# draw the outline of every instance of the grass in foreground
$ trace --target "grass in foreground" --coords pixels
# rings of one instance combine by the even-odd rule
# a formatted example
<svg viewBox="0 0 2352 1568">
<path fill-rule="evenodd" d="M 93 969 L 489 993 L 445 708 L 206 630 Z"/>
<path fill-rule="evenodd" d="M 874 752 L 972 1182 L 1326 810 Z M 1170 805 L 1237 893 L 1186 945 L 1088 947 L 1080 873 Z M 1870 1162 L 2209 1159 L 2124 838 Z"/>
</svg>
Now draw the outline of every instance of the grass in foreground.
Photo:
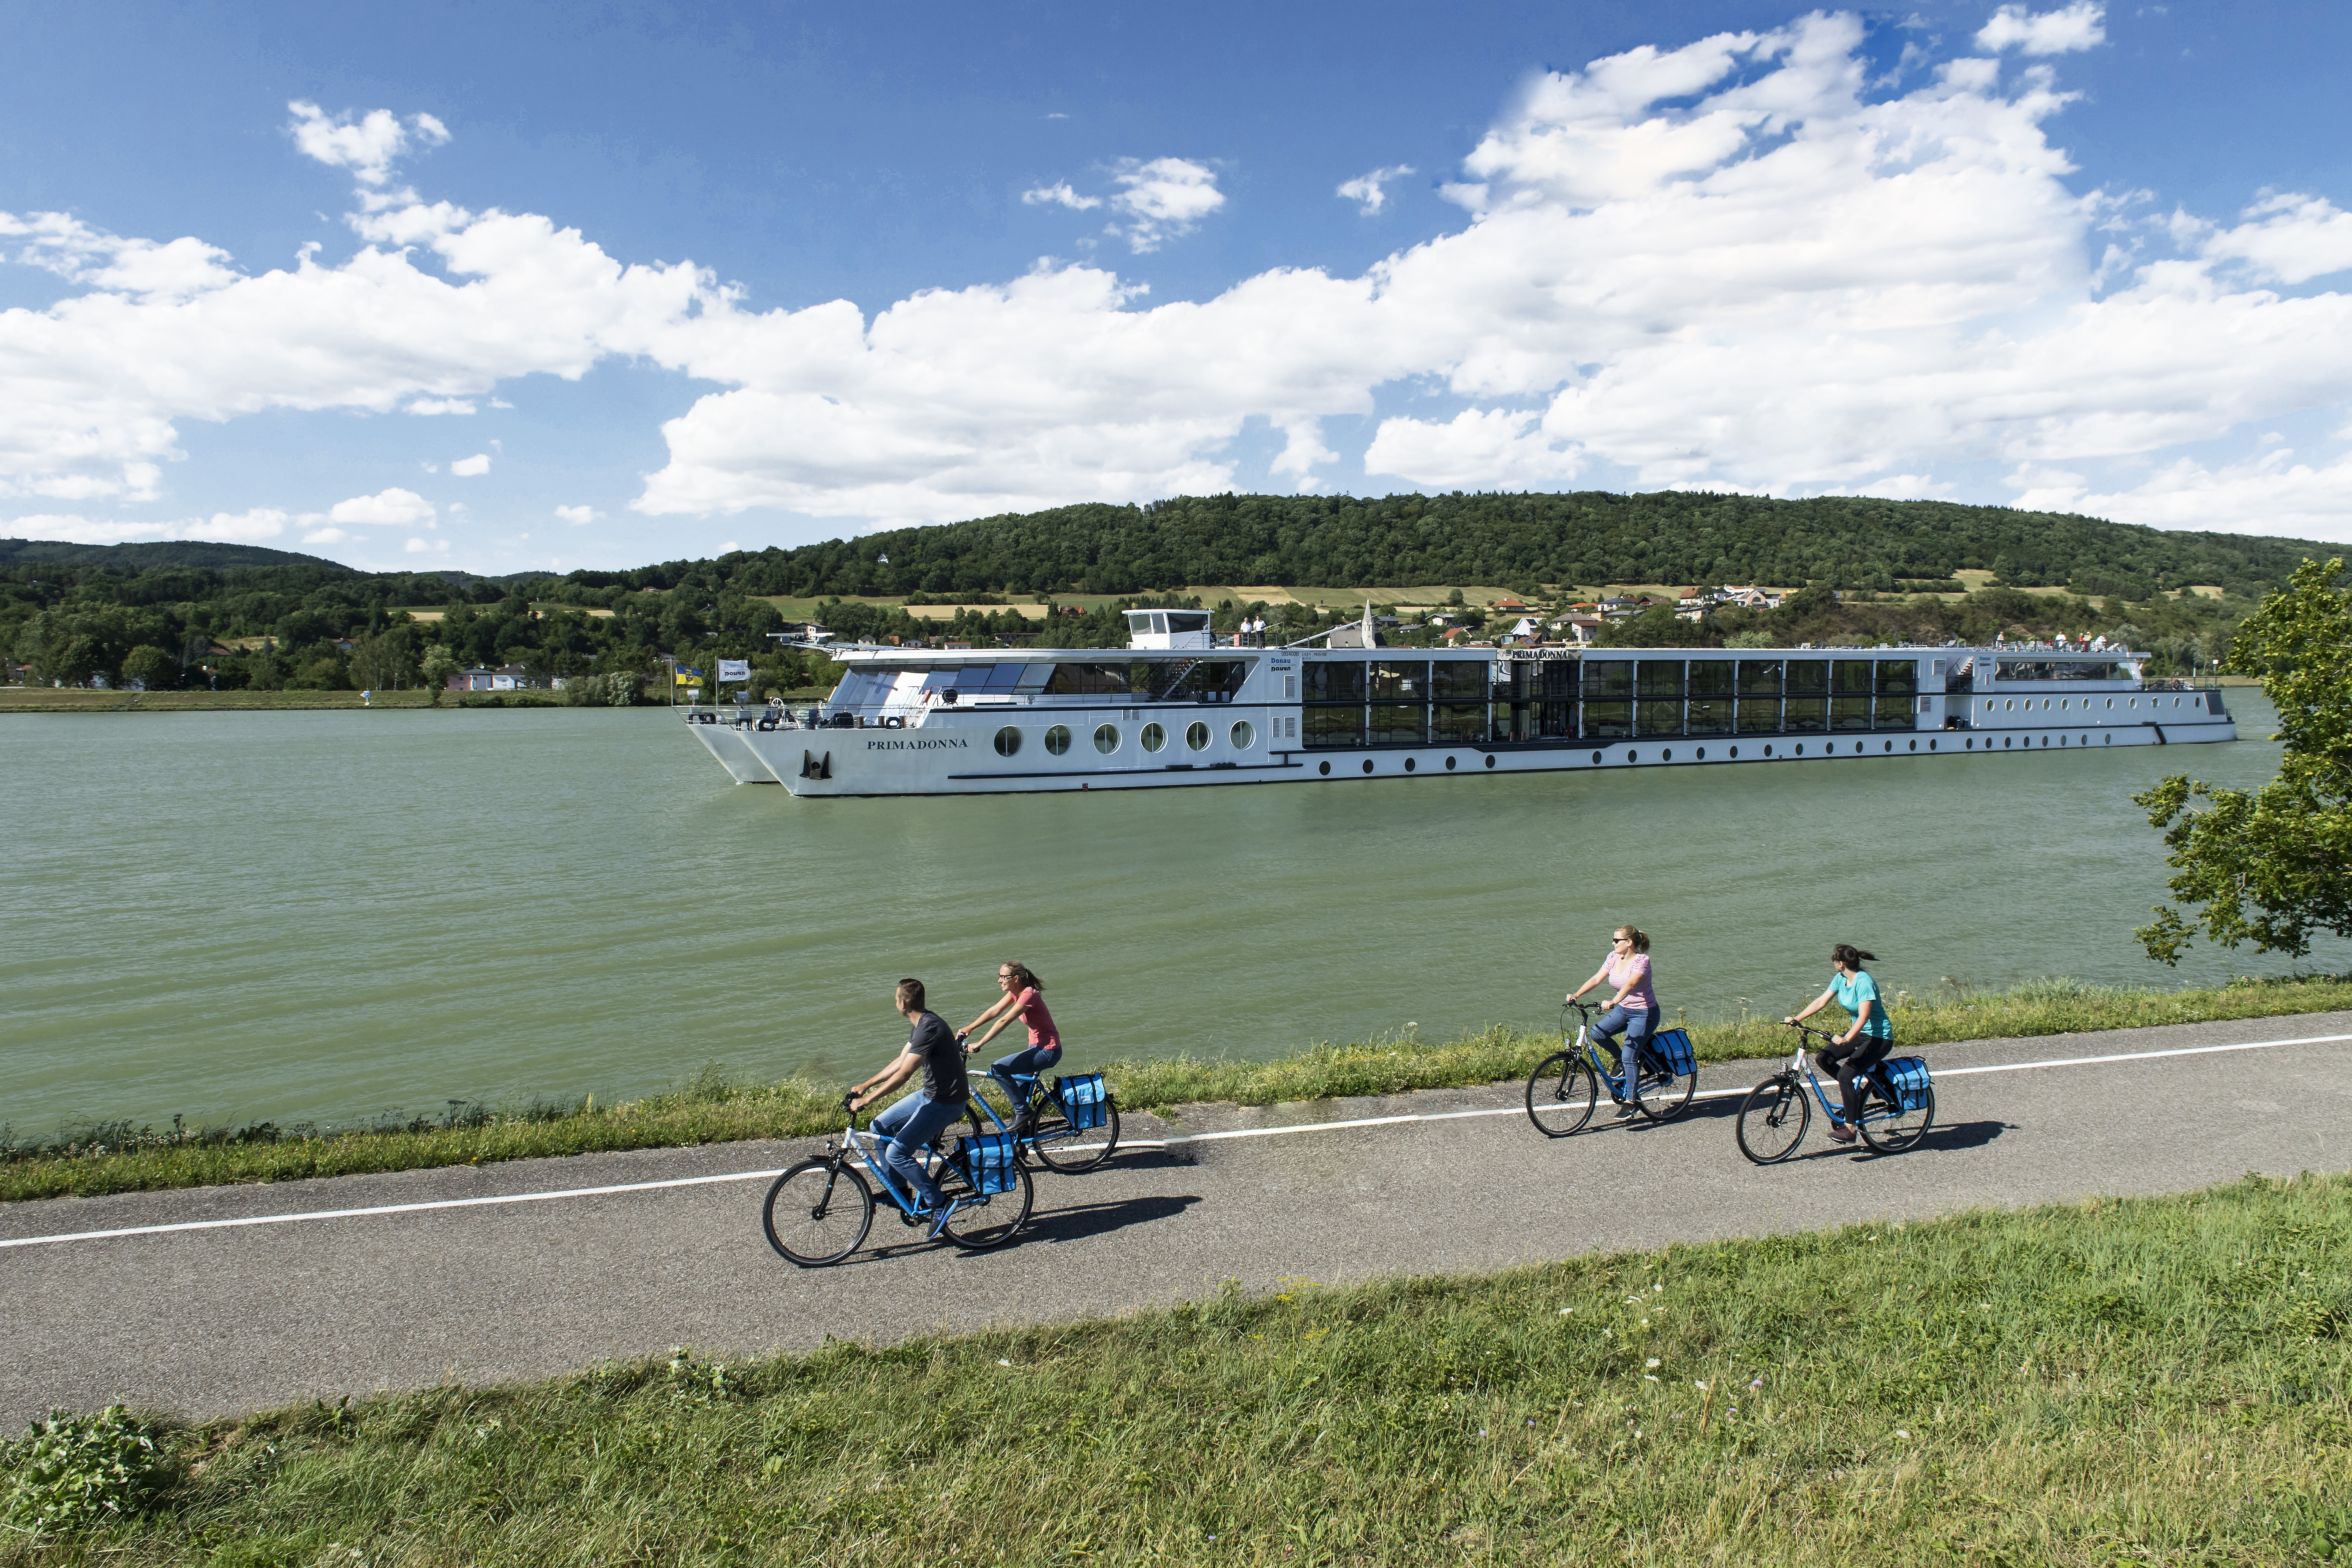
<svg viewBox="0 0 2352 1568">
<path fill-rule="evenodd" d="M 79 1128 L 53 1142 L 17 1142 L 0 1126 L 0 1201 L 373 1173 L 588 1152 L 824 1134 L 839 1126 L 839 1088 L 794 1078 L 774 1085 L 742 1085 L 709 1072 L 676 1091 L 601 1107 L 586 1100 L 497 1111 L 477 1105 L 454 1117 L 322 1132 L 264 1123 L 238 1129 L 160 1131 L 118 1123 Z M 1560 1037 L 1496 1026 L 1464 1039 L 1429 1045 L 1412 1038 L 1318 1047 L 1271 1061 L 1171 1058 L 1106 1065 L 1123 1109 L 1160 1110 L 1211 1100 L 1254 1105 L 1496 1083 L 1524 1078 Z M 1892 1007 L 1900 1047 L 2352 1009 L 2352 976 L 2238 983 L 2220 988 L 2170 992 L 2084 986 L 2061 978 L 2032 982 L 2009 993 L 1952 995 L 1916 1005 L 1898 997 Z M 1691 1026 L 1702 1063 L 1777 1055 L 1790 1049 L 1790 1036 L 1769 1020 Z M 1073 1059 L 1073 1071 L 1097 1065 Z"/>
<path fill-rule="evenodd" d="M 723 1366 L 682 1354 L 547 1384 L 379 1397 L 169 1433 L 164 1491 L 147 1518 L 77 1538 L 0 1535 L 0 1563 L 2260 1563 L 2331 1561 L 2351 1552 L 2352 1177 L 2305 1175 L 2169 1198 L 2114 1201 L 1575 1260 L 1495 1276 L 1240 1294 L 1131 1318 Z"/>
</svg>

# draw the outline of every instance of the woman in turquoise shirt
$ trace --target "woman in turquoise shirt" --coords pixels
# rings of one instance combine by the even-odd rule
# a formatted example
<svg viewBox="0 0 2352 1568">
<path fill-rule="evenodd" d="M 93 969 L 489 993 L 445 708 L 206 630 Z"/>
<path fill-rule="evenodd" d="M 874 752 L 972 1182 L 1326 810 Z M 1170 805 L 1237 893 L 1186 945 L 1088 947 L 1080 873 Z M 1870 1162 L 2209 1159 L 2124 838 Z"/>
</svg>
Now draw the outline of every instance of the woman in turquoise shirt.
<svg viewBox="0 0 2352 1568">
<path fill-rule="evenodd" d="M 1808 1006 L 1785 1021 L 1792 1024 L 1811 1016 L 1834 1000 L 1853 1016 L 1853 1026 L 1817 1054 L 1818 1066 L 1836 1079 L 1843 1094 L 1843 1118 L 1833 1117 L 1829 1135 L 1837 1142 L 1851 1143 L 1856 1137 L 1853 1125 L 1859 1117 L 1868 1081 L 1865 1076 L 1885 1058 L 1892 1046 L 1891 1022 L 1872 976 L 1861 966 L 1876 955 L 1843 942 L 1833 947 L 1833 973 L 1827 989 Z"/>
</svg>

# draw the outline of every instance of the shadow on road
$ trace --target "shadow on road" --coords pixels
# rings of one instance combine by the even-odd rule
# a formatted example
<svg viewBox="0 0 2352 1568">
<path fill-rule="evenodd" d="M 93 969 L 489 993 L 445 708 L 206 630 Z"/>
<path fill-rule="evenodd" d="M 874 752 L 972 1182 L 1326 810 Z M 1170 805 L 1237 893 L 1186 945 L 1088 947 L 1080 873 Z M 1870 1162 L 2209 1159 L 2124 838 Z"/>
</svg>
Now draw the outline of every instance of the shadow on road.
<svg viewBox="0 0 2352 1568">
<path fill-rule="evenodd" d="M 2014 1130 L 2014 1125 L 1996 1121 L 1979 1121 L 1965 1123 L 1945 1124 L 1932 1127 L 1921 1142 L 1921 1147 L 1942 1151 L 1956 1151 L 1980 1148 L 1989 1144 L 2007 1131 Z"/>
<path fill-rule="evenodd" d="M 1097 1237 L 1133 1225 L 1172 1217 L 1203 1200 L 1199 1195 L 1151 1195 L 1089 1205 L 1081 1205 L 1034 1214 L 1014 1245 L 1068 1242 Z"/>
</svg>

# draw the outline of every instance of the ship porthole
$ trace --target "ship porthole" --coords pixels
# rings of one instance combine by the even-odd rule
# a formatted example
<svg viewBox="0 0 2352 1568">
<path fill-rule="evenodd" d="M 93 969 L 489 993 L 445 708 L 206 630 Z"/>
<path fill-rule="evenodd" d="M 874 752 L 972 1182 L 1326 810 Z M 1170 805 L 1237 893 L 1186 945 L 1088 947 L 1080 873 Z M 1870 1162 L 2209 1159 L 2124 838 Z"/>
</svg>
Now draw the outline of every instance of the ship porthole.
<svg viewBox="0 0 2352 1568">
<path fill-rule="evenodd" d="M 1185 734 L 1185 739 L 1188 749 L 1196 752 L 1205 750 L 1210 743 L 1211 735 L 1208 724 L 1196 721 L 1188 726 Z"/>
<path fill-rule="evenodd" d="M 1794 754 L 1801 757 L 1804 753 L 1804 748 L 1802 743 L 1799 743 L 1794 749 Z"/>
<path fill-rule="evenodd" d="M 999 730 L 993 739 L 994 749 L 999 755 L 1009 758 L 1017 753 L 1022 742 L 1021 731 L 1016 728 L 1008 726 Z"/>
<path fill-rule="evenodd" d="M 1736 745 L 1729 749 L 1729 756 L 1733 759 L 1737 759 L 1738 755 L 1738 749 Z"/>
<path fill-rule="evenodd" d="M 1908 742 L 1908 750 L 1916 752 L 1917 743 L 1916 739 Z"/>
<path fill-rule="evenodd" d="M 1767 743 L 1764 747 L 1763 753 L 1766 757 L 1769 758 L 1773 753 L 1772 748 L 1770 744 Z"/>
<path fill-rule="evenodd" d="M 1163 727 L 1156 722 L 1145 724 L 1139 734 L 1139 741 L 1146 752 L 1155 753 L 1163 749 L 1167 742 L 1167 735 Z"/>
<path fill-rule="evenodd" d="M 2004 737 L 2004 749 L 2011 749 L 2013 745 L 2014 737 Z"/>
<path fill-rule="evenodd" d="M 1929 743 L 1930 751 L 1933 752 L 1937 749 L 1937 742 L 1935 739 L 1931 739 Z M 1916 747 L 1916 741 L 1913 745 Z"/>
<path fill-rule="evenodd" d="M 1490 771 L 1496 766 L 1496 759 L 1494 755 L 1490 754 L 1485 758 L 1485 767 Z"/>
<path fill-rule="evenodd" d="M 2045 749 L 2050 743 L 2050 737 L 2045 734 L 2042 739 L 2042 744 Z"/>
<path fill-rule="evenodd" d="M 1093 743 L 1099 753 L 1109 754 L 1117 751 L 1120 742 L 1119 731 L 1113 725 L 1106 723 L 1098 726 L 1094 733 Z"/>
<path fill-rule="evenodd" d="M 1071 742 L 1071 733 L 1066 726 L 1056 724 L 1048 730 L 1044 738 L 1044 746 L 1050 755 L 1059 756 L 1067 752 Z"/>
<path fill-rule="evenodd" d="M 2103 743 L 2107 744 L 2112 744 L 2112 735 L 2103 736 Z"/>
<path fill-rule="evenodd" d="M 1703 746 L 1697 749 L 1696 753 L 1697 760 L 1704 760 L 1706 755 L 1706 750 Z"/>
<path fill-rule="evenodd" d="M 1328 761 L 1324 761 L 1319 765 L 1319 773 L 1327 777 L 1330 772 L 1330 764 Z"/>
<path fill-rule="evenodd" d="M 1603 759 L 1603 753 L 1600 752 L 1596 752 L 1592 753 L 1591 761 L 1596 764 L 1601 763 Z"/>
<path fill-rule="evenodd" d="M 1629 750 L 1626 759 L 1629 763 L 1638 763 L 1638 752 Z"/>
<path fill-rule="evenodd" d="M 1371 759 L 1366 759 L 1362 764 L 1362 772 L 1370 775 L 1374 770 L 1374 764 Z"/>
<path fill-rule="evenodd" d="M 1447 771 L 1455 771 L 1457 764 L 1457 759 L 1450 755 L 1444 759 L 1444 764 Z"/>
<path fill-rule="evenodd" d="M 1662 751 L 1662 761 L 1670 762 L 1672 755 L 1671 748 Z"/>
<path fill-rule="evenodd" d="M 1409 773 L 1416 771 L 1416 760 L 1409 757 L 1405 761 L 1404 765 L 1405 771 Z"/>
<path fill-rule="evenodd" d="M 1253 746 L 1255 740 L 1255 727 L 1247 721 L 1236 721 L 1231 728 L 1229 738 L 1234 748 L 1237 750 L 1248 750 Z"/>
</svg>

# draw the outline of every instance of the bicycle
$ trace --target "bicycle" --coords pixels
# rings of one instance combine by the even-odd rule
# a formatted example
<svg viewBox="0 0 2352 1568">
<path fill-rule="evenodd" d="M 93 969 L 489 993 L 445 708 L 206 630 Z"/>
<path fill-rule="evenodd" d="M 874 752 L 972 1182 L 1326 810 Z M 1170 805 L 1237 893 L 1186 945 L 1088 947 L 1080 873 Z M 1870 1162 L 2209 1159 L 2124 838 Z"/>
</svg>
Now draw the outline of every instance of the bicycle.
<svg viewBox="0 0 2352 1568">
<path fill-rule="evenodd" d="M 1570 998 L 1564 1003 L 1562 1031 L 1565 1039 L 1565 1015 L 1571 1007 L 1580 1016 L 1575 1043 L 1548 1056 L 1529 1077 L 1526 1092 L 1527 1113 L 1538 1130 L 1553 1138 L 1570 1136 L 1586 1126 L 1604 1084 L 1613 1103 L 1626 1104 L 1622 1077 L 1606 1067 L 1589 1027 L 1599 1009 Z M 1696 1063 L 1688 1072 L 1676 1072 L 1654 1042 L 1646 1042 L 1633 1053 L 1638 1068 L 1632 1102 L 1643 1117 L 1656 1123 L 1670 1121 L 1686 1109 L 1696 1090 Z M 1629 1049 L 1621 1037 L 1620 1057 L 1622 1061 Z"/>
<path fill-rule="evenodd" d="M 1810 1039 L 1827 1044 L 1834 1037 L 1827 1032 L 1790 1023 L 1801 1036 L 1788 1068 L 1757 1085 L 1743 1100 L 1737 1121 L 1737 1140 L 1743 1155 L 1758 1164 L 1777 1163 L 1789 1158 L 1801 1142 L 1811 1123 L 1811 1100 L 1817 1099 L 1834 1123 L 1843 1120 L 1842 1108 L 1832 1108 L 1806 1047 Z M 1867 1072 L 1863 1106 L 1854 1128 L 1869 1149 L 1880 1154 L 1896 1153 L 1914 1146 L 1932 1125 L 1935 1110 L 1934 1093 L 1924 1065 L 1917 1058 L 1883 1060 Z M 1916 1063 L 1918 1083 L 1900 1090 L 1889 1071 L 1900 1064 L 1907 1071 Z M 1812 1091 L 1809 1100 L 1798 1077 L 1801 1069 Z"/>
<path fill-rule="evenodd" d="M 1014 1105 L 1015 1117 L 1009 1122 L 980 1091 L 981 1075 L 973 1076 L 966 1121 L 971 1136 L 981 1135 L 982 1129 L 977 1108 L 984 1110 L 1000 1132 L 1014 1136 L 1024 1158 L 1032 1152 L 1044 1166 L 1059 1173 L 1077 1173 L 1095 1169 L 1108 1161 L 1118 1143 L 1121 1124 L 1116 1101 L 1096 1074 L 1071 1082 L 1089 1082 L 1100 1092 L 1095 1100 L 1076 1100 L 1077 1122 L 1072 1122 L 1073 1104 L 1066 1103 L 1061 1095 L 1045 1090 L 1034 1074 L 1010 1074 L 1021 1096 Z M 1014 1134 L 1012 1128 L 1024 1113 L 1032 1118 L 1029 1132 Z M 1089 1137 L 1097 1132 L 1102 1139 L 1098 1144 Z"/>
<path fill-rule="evenodd" d="M 863 1244 L 873 1219 L 877 1201 L 859 1163 L 878 1182 L 909 1227 L 925 1222 L 911 1194 L 902 1194 L 879 1160 L 881 1146 L 870 1133 L 859 1134 L 848 1095 L 841 1102 L 848 1124 L 839 1139 L 828 1139 L 824 1154 L 803 1160 L 783 1172 L 770 1187 L 761 1212 L 767 1241 L 779 1255 L 803 1268 L 839 1262 Z M 1034 1200 L 1034 1185 L 1013 1144 L 1000 1136 L 974 1133 L 945 1147 L 935 1142 L 924 1151 L 925 1165 L 950 1208 L 941 1234 L 965 1250 L 983 1250 L 1007 1243 L 1027 1224 Z"/>
</svg>

